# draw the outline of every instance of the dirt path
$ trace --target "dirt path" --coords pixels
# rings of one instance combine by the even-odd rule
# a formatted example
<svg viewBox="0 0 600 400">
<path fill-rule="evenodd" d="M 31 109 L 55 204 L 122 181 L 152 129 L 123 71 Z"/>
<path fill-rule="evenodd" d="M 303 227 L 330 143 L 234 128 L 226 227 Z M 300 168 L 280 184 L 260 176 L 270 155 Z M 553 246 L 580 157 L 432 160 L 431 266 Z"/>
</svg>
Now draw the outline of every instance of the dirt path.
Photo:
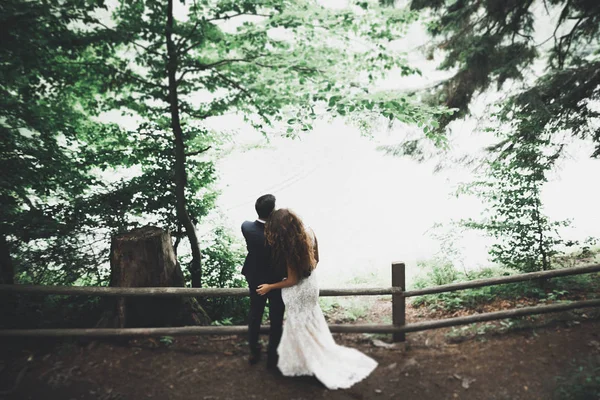
<svg viewBox="0 0 600 400">
<path fill-rule="evenodd" d="M 0 373 L 0 390 L 11 387 L 23 365 L 29 366 L 16 391 L 4 399 L 57 399 L 118 400 L 164 399 L 183 400 L 268 399 L 436 399 L 556 399 L 557 376 L 568 376 L 584 361 L 600 367 L 600 320 L 581 314 L 568 314 L 568 322 L 554 316 L 544 327 L 493 334 L 488 333 L 457 341 L 449 329 L 409 334 L 407 344 L 388 348 L 374 346 L 371 338 L 361 335 L 336 337 L 344 344 L 355 347 L 375 358 L 381 364 L 372 375 L 349 390 L 328 391 L 314 378 L 288 378 L 276 376 L 266 370 L 264 363 L 251 367 L 247 365 L 244 341 L 239 337 L 180 338 L 168 345 L 155 340 L 140 340 L 118 345 L 99 342 L 93 347 L 76 343 L 64 344 L 15 341 L 2 343 L 2 356 L 4 371 Z"/>
</svg>

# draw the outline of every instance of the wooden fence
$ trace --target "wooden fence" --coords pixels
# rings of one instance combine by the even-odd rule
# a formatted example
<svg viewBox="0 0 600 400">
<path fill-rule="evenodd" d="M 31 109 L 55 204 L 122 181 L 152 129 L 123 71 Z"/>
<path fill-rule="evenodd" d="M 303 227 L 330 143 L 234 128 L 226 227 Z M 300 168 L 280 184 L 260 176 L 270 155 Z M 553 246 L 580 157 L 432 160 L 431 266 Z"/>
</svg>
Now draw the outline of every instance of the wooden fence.
<svg viewBox="0 0 600 400">
<path fill-rule="evenodd" d="M 392 324 L 365 324 L 347 325 L 333 324 L 329 325 L 332 332 L 351 333 L 392 333 L 394 341 L 405 341 L 405 333 L 523 316 L 564 311 L 582 308 L 600 307 L 600 298 L 596 299 L 522 308 L 409 324 L 405 324 L 405 304 L 407 297 L 411 297 L 487 286 L 600 272 L 600 264 L 588 266 L 469 281 L 408 291 L 404 290 L 405 286 L 405 264 L 401 262 L 392 263 L 392 287 L 385 288 L 335 289 L 320 289 L 320 296 L 353 296 L 392 295 Z M 125 297 L 145 296 L 160 297 L 186 296 L 191 297 L 220 297 L 227 296 L 242 297 L 250 295 L 247 289 L 189 288 L 158 287 L 154 288 L 128 288 L 16 285 L 0 285 L 0 293 L 59 295 L 79 295 Z M 150 328 L 98 329 L 0 329 L 0 336 L 39 337 L 108 337 L 210 335 L 243 334 L 247 332 L 247 326 L 189 326 L 185 327 Z M 263 326 L 260 331 L 268 333 L 268 326 Z"/>
</svg>

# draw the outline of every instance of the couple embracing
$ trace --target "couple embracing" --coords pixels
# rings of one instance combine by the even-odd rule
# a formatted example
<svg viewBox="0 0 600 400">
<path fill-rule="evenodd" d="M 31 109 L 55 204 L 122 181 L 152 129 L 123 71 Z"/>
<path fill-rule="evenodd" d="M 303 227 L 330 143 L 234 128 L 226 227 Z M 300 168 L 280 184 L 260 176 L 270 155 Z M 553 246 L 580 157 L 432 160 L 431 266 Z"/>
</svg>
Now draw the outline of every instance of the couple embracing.
<svg viewBox="0 0 600 400">
<path fill-rule="evenodd" d="M 275 196 L 268 194 L 258 198 L 255 207 L 259 218 L 255 221 L 245 221 L 242 225 L 242 232 L 246 241 L 248 253 L 242 271 L 247 280 L 250 292 L 249 336 L 250 356 L 249 361 L 252 366 L 260 361 L 261 353 L 259 332 L 265 306 L 269 302 L 270 333 L 267 354 L 267 367 L 288 376 L 313 375 L 329 389 L 339 389 L 348 388 L 367 377 L 377 366 L 376 361 L 355 349 L 337 345 L 330 332 L 318 302 L 319 292 L 316 269 L 319 260 L 318 245 L 314 232 L 303 224 L 300 218 L 288 209 L 275 209 Z M 285 327 L 282 325 L 285 312 Z"/>
</svg>

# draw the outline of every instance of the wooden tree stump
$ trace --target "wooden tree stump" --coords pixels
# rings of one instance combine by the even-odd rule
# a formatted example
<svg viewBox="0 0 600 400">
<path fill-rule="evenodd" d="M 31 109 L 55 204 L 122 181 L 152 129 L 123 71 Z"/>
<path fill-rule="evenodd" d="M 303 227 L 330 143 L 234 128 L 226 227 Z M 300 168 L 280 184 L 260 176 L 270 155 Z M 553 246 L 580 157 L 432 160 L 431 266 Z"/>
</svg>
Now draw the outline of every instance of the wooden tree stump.
<svg viewBox="0 0 600 400">
<path fill-rule="evenodd" d="M 111 242 L 110 261 L 111 268 L 110 287 L 184 287 L 185 283 L 181 269 L 177 261 L 169 233 L 159 228 L 151 226 L 146 226 L 113 237 Z M 178 297 L 168 298 L 138 297 L 123 297 L 113 299 L 108 311 L 98 323 L 98 327 L 151 327 L 189 325 L 205 325 L 210 323 L 210 319 L 195 299 Z"/>
</svg>

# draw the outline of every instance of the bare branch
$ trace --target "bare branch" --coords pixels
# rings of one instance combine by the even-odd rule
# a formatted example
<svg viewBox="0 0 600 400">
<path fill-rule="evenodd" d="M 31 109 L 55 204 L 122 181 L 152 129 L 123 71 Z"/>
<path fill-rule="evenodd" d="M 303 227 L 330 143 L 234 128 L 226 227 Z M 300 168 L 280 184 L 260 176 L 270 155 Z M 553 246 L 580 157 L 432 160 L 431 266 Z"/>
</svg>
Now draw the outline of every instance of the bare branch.
<svg viewBox="0 0 600 400">
<path fill-rule="evenodd" d="M 178 54 L 184 54 L 196 47 L 200 45 L 203 41 L 204 40 L 200 40 L 190 45 L 184 49 L 180 49 L 178 50 Z M 184 41 L 182 41 L 182 45 L 186 40 L 187 42 L 187 39 Z"/>
<path fill-rule="evenodd" d="M 555 45 L 555 47 L 559 47 L 558 40 L 556 36 L 556 34 L 558 30 L 562 24 L 565 19 L 567 18 L 569 9 L 572 0 L 568 0 L 562 10 L 558 21 L 552 35 L 554 39 Z"/>
<path fill-rule="evenodd" d="M 224 75 L 219 73 L 215 68 L 225 65 L 237 62 L 253 63 L 253 64 L 264 68 L 279 69 L 285 68 L 302 72 L 323 73 L 323 71 L 317 68 L 301 66 L 299 65 L 273 64 L 269 64 L 254 61 L 257 59 L 266 56 L 266 54 L 260 54 L 253 57 L 243 58 L 224 59 L 212 63 L 206 64 L 196 63 L 196 66 L 192 68 L 183 69 L 181 76 L 176 80 L 178 85 L 189 72 L 200 72 L 208 70 L 212 70 L 223 79 L 242 91 L 247 91 L 240 87 L 238 83 L 231 80 Z M 247 93 L 248 97 L 249 93 Z"/>
<path fill-rule="evenodd" d="M 200 72 L 208 70 L 212 68 L 216 68 L 216 67 L 230 63 L 237 62 L 249 62 L 249 59 L 228 59 L 226 60 L 221 60 L 217 62 L 209 64 L 202 64 L 198 63 L 196 67 L 192 68 L 188 68 L 182 71 L 182 73 L 177 80 L 178 85 L 182 81 L 186 74 L 192 72 Z"/>
<path fill-rule="evenodd" d="M 214 71 L 221 79 L 228 83 L 232 86 L 237 89 L 242 93 L 246 95 L 248 98 L 252 98 L 252 94 L 246 89 L 243 87 L 237 82 L 233 80 L 221 73 L 217 71 Z"/>
<path fill-rule="evenodd" d="M 558 48 L 557 48 L 559 56 L 559 65 L 561 68 L 564 64 L 569 51 L 570 51 L 571 45 L 577 29 L 582 22 L 586 19 L 586 17 L 581 17 L 575 24 L 571 30 L 568 34 L 564 35 L 559 39 Z M 563 47 L 566 43 L 566 49 Z"/>
<path fill-rule="evenodd" d="M 227 20 L 235 17 L 242 16 L 258 16 L 265 17 L 269 18 L 273 16 L 272 14 L 266 14 L 254 13 L 242 12 L 244 13 L 239 13 L 227 15 L 221 17 L 217 17 L 205 20 L 209 22 L 220 20 Z"/>
<path fill-rule="evenodd" d="M 194 156 L 200 154 L 201 154 L 207 151 L 213 147 L 211 146 L 209 146 L 203 149 L 187 153 L 186 152 L 186 157 Z"/>
<path fill-rule="evenodd" d="M 316 68 L 309 67 L 305 67 L 296 65 L 274 64 L 267 64 L 255 62 L 254 64 L 265 68 L 271 68 L 276 69 L 285 68 L 294 70 L 302 72 L 317 72 L 322 73 L 325 72 Z"/>
<path fill-rule="evenodd" d="M 218 67 L 222 65 L 224 65 L 236 62 L 250 62 L 255 59 L 260 57 L 263 55 L 260 55 L 255 57 L 249 58 L 245 58 L 227 59 L 221 60 L 213 63 L 207 64 L 200 64 L 199 67 L 205 70 Z"/>
<path fill-rule="evenodd" d="M 183 37 L 183 35 L 177 43 L 176 42 L 176 47 L 178 50 L 179 53 L 179 48 L 193 36 L 197 28 L 202 20 L 200 19 L 198 19 L 194 25 L 191 31 L 187 37 Z"/>
<path fill-rule="evenodd" d="M 246 58 L 223 59 L 209 64 L 196 63 L 195 67 L 184 69 L 180 77 L 178 78 L 177 83 L 179 83 L 187 73 L 192 72 L 200 72 L 215 68 L 220 66 L 237 62 L 251 62 L 256 59 L 265 56 L 265 54 L 261 54 L 254 57 Z"/>
</svg>

